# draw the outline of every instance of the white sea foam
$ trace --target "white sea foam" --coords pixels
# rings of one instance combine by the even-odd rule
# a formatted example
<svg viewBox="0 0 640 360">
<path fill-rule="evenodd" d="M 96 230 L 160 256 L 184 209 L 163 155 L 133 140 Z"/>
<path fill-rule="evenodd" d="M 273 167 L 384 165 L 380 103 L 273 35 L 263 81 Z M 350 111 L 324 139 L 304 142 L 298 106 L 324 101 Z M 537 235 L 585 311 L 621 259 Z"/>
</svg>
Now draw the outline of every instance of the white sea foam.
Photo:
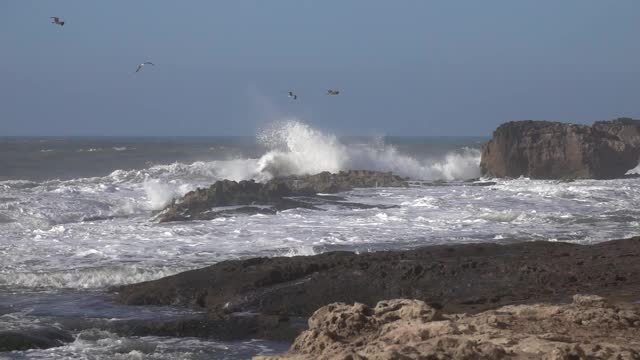
<svg viewBox="0 0 640 360">
<path fill-rule="evenodd" d="M 149 180 L 144 183 L 144 189 L 148 198 L 149 204 L 151 210 L 160 210 L 170 203 L 174 198 L 178 197 L 179 193 L 176 189 L 165 183 L 163 183 L 158 180 Z"/>
<path fill-rule="evenodd" d="M 0 273 L 0 286 L 7 286 L 13 288 L 21 287 L 36 288 L 72 288 L 76 289 L 101 288 L 112 285 L 127 284 L 152 280 L 172 275 L 181 271 L 188 270 L 190 268 L 167 268 L 163 267 L 147 269 L 134 265 L 124 265 L 114 267 L 84 268 L 69 270 L 25 272 Z M 89 254 L 86 252 L 77 255 L 86 258 Z M 88 260 L 100 261 L 96 257 Z M 98 252 L 94 249 L 94 253 Z"/>
<path fill-rule="evenodd" d="M 479 166 L 480 158 L 480 150 L 468 148 L 459 153 L 449 153 L 443 159 L 433 162 L 421 161 L 408 155 L 402 154 L 394 147 L 377 141 L 361 146 L 349 146 L 342 143 L 333 135 L 325 134 L 295 119 L 291 119 L 276 124 L 259 134 L 258 139 L 265 145 L 272 149 L 258 160 L 259 171 L 270 176 L 276 176 L 298 174 L 310 174 L 326 171 L 334 172 L 351 169 L 361 169 L 391 171 L 399 175 L 421 180 L 446 180 L 467 179 L 480 176 Z"/>
<path fill-rule="evenodd" d="M 326 170 L 371 169 L 390 171 L 417 179 L 465 179 L 478 176 L 479 150 L 462 149 L 428 159 L 404 153 L 379 138 L 358 144 L 349 144 L 296 120 L 277 123 L 260 134 L 259 139 L 268 148 L 260 157 L 154 165 L 132 170 L 116 170 L 105 176 L 65 180 L 29 181 L 11 180 L 0 183 L 0 287 L 93 288 L 152 279 L 188 268 L 201 267 L 219 261 L 250 256 L 308 255 L 334 249 L 361 251 L 451 242 L 537 240 L 593 241 L 622 237 L 637 232 L 640 202 L 639 179 L 562 182 L 524 179 L 500 180 L 493 186 L 474 186 L 461 182 L 403 189 L 361 189 L 342 194 L 349 201 L 383 206 L 369 209 L 349 209 L 343 206 L 325 205 L 324 210 L 294 209 L 271 215 L 241 216 L 194 222 L 159 224 L 153 221 L 152 211 L 160 209 L 175 197 L 223 178 L 235 180 L 252 179 L 265 180 L 274 175 L 313 173 Z"/>
<path fill-rule="evenodd" d="M 629 170 L 625 173 L 628 175 L 636 174 L 640 174 L 640 162 L 637 166 L 632 169 Z"/>
<path fill-rule="evenodd" d="M 158 337 L 150 336 L 140 337 L 136 336 L 124 337 L 108 331 L 93 328 L 80 331 L 73 342 L 61 346 L 48 349 L 36 349 L 12 352 L 10 358 L 49 359 L 102 359 L 135 360 L 148 359 L 165 360 L 200 359 L 247 359 L 257 355 L 272 355 L 286 350 L 286 344 L 257 340 L 226 342 L 186 337 Z"/>
</svg>

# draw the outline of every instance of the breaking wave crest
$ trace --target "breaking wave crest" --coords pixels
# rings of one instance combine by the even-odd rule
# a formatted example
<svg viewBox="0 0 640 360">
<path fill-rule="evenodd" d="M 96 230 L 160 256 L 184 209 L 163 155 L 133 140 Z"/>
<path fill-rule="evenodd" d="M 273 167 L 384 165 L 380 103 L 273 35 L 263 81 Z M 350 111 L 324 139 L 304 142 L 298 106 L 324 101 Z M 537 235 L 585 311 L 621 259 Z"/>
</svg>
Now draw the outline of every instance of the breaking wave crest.
<svg viewBox="0 0 640 360">
<path fill-rule="evenodd" d="M 326 171 L 334 172 L 342 170 L 357 169 L 388 171 L 417 180 L 462 180 L 480 176 L 479 164 L 480 160 L 480 150 L 467 148 L 457 152 L 453 152 L 436 161 L 422 161 L 401 153 L 393 146 L 379 140 L 357 146 L 343 144 L 333 135 L 323 133 L 295 119 L 291 119 L 275 125 L 259 134 L 257 139 L 271 150 L 259 159 L 257 172 L 264 178 L 287 175 L 311 174 Z"/>
<path fill-rule="evenodd" d="M 162 208 L 173 199 L 199 187 L 207 186 L 220 179 L 265 181 L 277 176 L 313 174 L 324 171 L 335 172 L 352 169 L 387 171 L 417 180 L 462 180 L 479 177 L 480 150 L 468 148 L 460 149 L 435 159 L 419 159 L 402 153 L 381 139 L 374 139 L 360 144 L 345 144 L 334 135 L 325 133 L 295 119 L 288 119 L 274 124 L 257 135 L 258 141 L 268 149 L 260 158 L 239 158 L 227 160 L 200 161 L 189 164 L 179 163 L 150 166 L 144 169 L 126 170 L 115 170 L 107 176 L 66 180 L 49 180 L 41 182 L 14 180 L 0 182 L 0 190 L 10 193 L 17 192 L 37 199 L 41 205 L 47 204 L 39 209 L 25 209 L 25 201 L 11 201 L 0 204 L 0 210 L 9 210 L 5 217 L 11 218 L 15 216 L 32 223 L 30 228 L 45 228 L 54 225 L 94 218 L 107 218 L 115 216 L 124 216 Z M 26 210 L 31 216 L 23 216 Z M 64 205 L 71 209 L 60 209 Z"/>
</svg>

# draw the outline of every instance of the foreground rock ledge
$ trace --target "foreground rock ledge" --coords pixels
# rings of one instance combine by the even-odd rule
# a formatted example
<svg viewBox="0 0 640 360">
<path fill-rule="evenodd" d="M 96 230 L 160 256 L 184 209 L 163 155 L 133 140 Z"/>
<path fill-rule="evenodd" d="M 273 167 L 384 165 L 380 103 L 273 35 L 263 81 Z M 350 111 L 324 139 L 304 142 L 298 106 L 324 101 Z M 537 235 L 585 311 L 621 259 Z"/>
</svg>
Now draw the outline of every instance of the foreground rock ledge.
<svg viewBox="0 0 640 360">
<path fill-rule="evenodd" d="M 336 303 L 319 308 L 308 321 L 309 329 L 298 336 L 288 353 L 278 356 L 258 356 L 255 360 L 351 359 L 505 359 L 640 359 L 640 313 L 637 308 L 622 308 L 611 305 L 600 296 L 574 295 L 572 304 L 562 305 L 548 305 L 544 304 L 508 306 L 474 315 L 460 314 L 443 315 L 436 309 L 419 300 L 398 299 L 378 302 L 374 308 L 358 303 L 351 305 Z"/>
<path fill-rule="evenodd" d="M 516 178 L 522 176 L 540 179 L 567 179 L 584 178 L 605 179 L 622 177 L 629 170 L 637 166 L 640 156 L 640 120 L 621 118 L 611 121 L 597 122 L 592 126 L 543 121 L 516 121 L 502 124 L 494 131 L 492 139 L 483 147 L 480 166 L 483 175 L 487 176 Z"/>
<path fill-rule="evenodd" d="M 225 321 L 236 314 L 258 314 L 270 317 L 278 327 L 286 327 L 291 318 L 307 318 L 317 309 L 332 302 L 363 303 L 372 306 L 383 299 L 404 298 L 418 299 L 447 313 L 467 312 L 475 313 L 505 305 L 542 302 L 568 302 L 575 293 L 590 293 L 622 301 L 640 301 L 640 237 L 588 245 L 580 245 L 556 242 L 527 242 L 505 245 L 485 243 L 444 246 L 432 246 L 406 251 L 388 251 L 358 254 L 347 252 L 334 252 L 311 256 L 261 258 L 225 261 L 205 268 L 189 271 L 154 281 L 122 286 L 116 289 L 120 302 L 138 305 L 180 305 L 205 310 L 212 321 Z M 234 333 L 234 338 L 270 336 L 272 325 L 268 324 L 258 332 L 243 334 L 241 329 Z"/>
</svg>

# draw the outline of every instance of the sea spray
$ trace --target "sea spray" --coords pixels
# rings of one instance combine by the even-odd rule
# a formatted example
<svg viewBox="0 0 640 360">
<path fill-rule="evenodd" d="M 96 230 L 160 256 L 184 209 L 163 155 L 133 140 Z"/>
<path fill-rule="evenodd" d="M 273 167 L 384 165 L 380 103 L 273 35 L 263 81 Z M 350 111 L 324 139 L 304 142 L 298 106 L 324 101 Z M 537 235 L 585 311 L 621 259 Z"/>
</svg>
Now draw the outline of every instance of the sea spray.
<svg viewBox="0 0 640 360">
<path fill-rule="evenodd" d="M 163 183 L 158 180 L 149 180 L 144 183 L 144 189 L 147 196 L 148 201 L 150 210 L 160 210 L 170 203 L 174 198 L 178 196 L 176 189 L 165 183 Z"/>
<path fill-rule="evenodd" d="M 292 119 L 277 123 L 258 134 L 258 140 L 271 150 L 260 158 L 258 162 L 258 170 L 270 177 L 319 173 L 323 171 L 336 172 L 344 169 L 348 161 L 348 150 L 334 135 L 327 135 L 301 122 Z"/>
<path fill-rule="evenodd" d="M 462 180 L 480 176 L 480 150 L 466 148 L 461 151 L 447 154 L 444 159 L 430 162 L 422 161 L 401 153 L 392 145 L 385 144 L 381 138 L 374 138 L 371 143 L 356 145 L 347 145 L 339 141 L 336 136 L 323 133 L 295 119 L 291 119 L 275 124 L 258 134 L 258 140 L 271 150 L 258 160 L 258 171 L 266 178 L 277 176 L 312 174 L 323 171 L 336 172 L 341 170 L 358 169 L 389 171 L 399 175 L 422 180 Z"/>
</svg>

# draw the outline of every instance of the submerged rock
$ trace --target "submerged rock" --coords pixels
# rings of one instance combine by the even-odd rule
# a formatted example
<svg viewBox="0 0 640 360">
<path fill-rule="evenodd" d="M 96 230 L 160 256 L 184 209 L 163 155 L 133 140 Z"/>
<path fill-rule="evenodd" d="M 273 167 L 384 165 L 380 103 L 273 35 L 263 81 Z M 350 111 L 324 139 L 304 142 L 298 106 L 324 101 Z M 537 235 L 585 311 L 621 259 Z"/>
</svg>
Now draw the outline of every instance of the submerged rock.
<svg viewBox="0 0 640 360">
<path fill-rule="evenodd" d="M 523 176 L 540 179 L 589 178 L 599 179 L 616 178 L 624 176 L 626 172 L 637 165 L 640 158 L 640 120 L 618 119 L 611 121 L 597 122 L 592 126 L 543 121 L 518 121 L 502 124 L 494 131 L 492 139 L 483 146 L 480 166 L 483 175 L 497 177 L 516 177 Z"/>
<path fill-rule="evenodd" d="M 560 305 L 537 304 L 508 306 L 474 315 L 460 314 L 441 315 L 438 310 L 419 300 L 398 299 L 379 302 L 374 308 L 358 303 L 351 305 L 336 303 L 325 306 L 316 311 L 308 321 L 309 328 L 297 338 L 287 353 L 279 356 L 257 356 L 255 360 L 314 359 L 541 359 L 640 359 L 640 311 L 636 308 L 622 308 L 611 305 L 599 296 L 574 295 L 572 304 Z"/>
<path fill-rule="evenodd" d="M 160 222 L 191 220 L 207 220 L 222 216 L 239 213 L 250 214 L 267 214 L 294 208 L 317 209 L 313 201 L 291 198 L 303 196 L 314 196 L 319 193 L 334 193 L 362 187 L 402 187 L 407 186 L 405 179 L 386 172 L 354 170 L 334 174 L 325 172 L 314 175 L 282 177 L 271 180 L 265 183 L 258 183 L 252 180 L 239 182 L 227 180 L 218 181 L 206 189 L 199 189 L 189 192 L 181 199 L 175 201 L 162 211 L 159 216 Z M 324 200 L 321 196 L 314 200 Z"/>
<path fill-rule="evenodd" d="M 55 327 L 47 326 L 39 326 L 25 329 L 0 330 L 0 352 L 9 351 L 16 351 L 32 349 L 46 349 L 63 345 L 74 340 L 73 336 L 69 332 Z"/>
</svg>

